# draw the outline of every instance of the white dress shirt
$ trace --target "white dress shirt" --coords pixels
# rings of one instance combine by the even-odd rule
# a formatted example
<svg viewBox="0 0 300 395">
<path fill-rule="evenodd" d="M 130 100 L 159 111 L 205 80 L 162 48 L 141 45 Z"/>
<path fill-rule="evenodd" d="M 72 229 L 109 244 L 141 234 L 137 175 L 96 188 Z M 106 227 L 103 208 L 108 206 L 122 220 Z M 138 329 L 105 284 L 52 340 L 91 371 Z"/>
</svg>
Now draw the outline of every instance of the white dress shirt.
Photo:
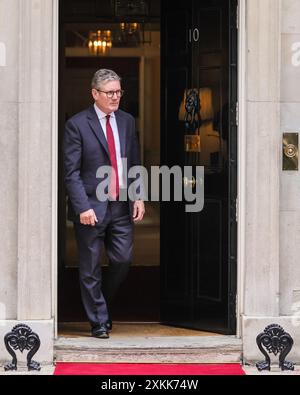
<svg viewBox="0 0 300 395">
<path fill-rule="evenodd" d="M 116 154 L 117 160 L 118 173 L 119 181 L 119 187 L 124 189 L 125 185 L 124 180 L 123 167 L 121 157 L 121 152 L 119 134 L 115 114 L 114 112 L 107 114 L 100 110 L 96 104 L 94 104 L 94 107 L 102 128 L 105 136 L 107 140 L 106 131 L 106 126 L 107 120 L 106 115 L 110 115 L 109 121 L 112 129 L 115 143 Z"/>
</svg>

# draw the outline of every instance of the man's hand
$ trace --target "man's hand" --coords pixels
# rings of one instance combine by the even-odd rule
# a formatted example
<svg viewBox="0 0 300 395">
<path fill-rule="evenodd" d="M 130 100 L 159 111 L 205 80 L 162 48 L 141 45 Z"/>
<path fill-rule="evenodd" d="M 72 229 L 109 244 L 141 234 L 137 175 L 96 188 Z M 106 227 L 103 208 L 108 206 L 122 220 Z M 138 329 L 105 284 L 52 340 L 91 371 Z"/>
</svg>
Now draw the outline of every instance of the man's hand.
<svg viewBox="0 0 300 395">
<path fill-rule="evenodd" d="M 84 212 L 80 214 L 80 222 L 81 224 L 95 226 L 95 223 L 99 221 L 98 220 L 95 213 L 93 209 L 91 209 L 89 210 Z"/>
<path fill-rule="evenodd" d="M 141 200 L 139 200 L 134 202 L 133 218 L 134 222 L 138 222 L 142 221 L 143 218 L 145 213 L 145 206 L 143 201 Z"/>
</svg>

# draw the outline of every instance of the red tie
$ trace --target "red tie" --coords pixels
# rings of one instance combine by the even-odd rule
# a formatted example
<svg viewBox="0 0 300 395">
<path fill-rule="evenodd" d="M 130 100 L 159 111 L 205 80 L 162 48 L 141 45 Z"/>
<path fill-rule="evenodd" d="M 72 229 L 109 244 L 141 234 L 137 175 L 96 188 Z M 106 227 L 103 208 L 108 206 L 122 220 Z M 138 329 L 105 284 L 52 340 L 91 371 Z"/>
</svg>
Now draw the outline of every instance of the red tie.
<svg viewBox="0 0 300 395">
<path fill-rule="evenodd" d="M 110 157 L 111 165 L 113 170 L 111 176 L 109 187 L 109 195 L 112 199 L 116 200 L 118 198 L 119 194 L 119 180 L 118 173 L 117 160 L 115 144 L 113 133 L 109 120 L 111 115 L 107 115 L 106 132 L 108 146 Z"/>
</svg>

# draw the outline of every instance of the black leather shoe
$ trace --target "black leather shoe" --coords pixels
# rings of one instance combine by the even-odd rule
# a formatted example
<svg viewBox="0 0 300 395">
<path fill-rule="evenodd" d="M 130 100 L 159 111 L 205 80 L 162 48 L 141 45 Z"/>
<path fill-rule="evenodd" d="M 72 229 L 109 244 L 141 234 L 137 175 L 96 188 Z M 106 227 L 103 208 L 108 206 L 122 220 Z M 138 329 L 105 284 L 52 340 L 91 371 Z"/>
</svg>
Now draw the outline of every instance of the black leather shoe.
<svg viewBox="0 0 300 395">
<path fill-rule="evenodd" d="M 100 324 L 97 326 L 93 327 L 91 332 L 93 337 L 104 339 L 110 338 L 109 337 L 108 330 L 106 324 Z"/>
<path fill-rule="evenodd" d="M 112 331 L 112 321 L 110 320 L 108 320 L 106 324 L 107 331 L 110 332 Z"/>
</svg>

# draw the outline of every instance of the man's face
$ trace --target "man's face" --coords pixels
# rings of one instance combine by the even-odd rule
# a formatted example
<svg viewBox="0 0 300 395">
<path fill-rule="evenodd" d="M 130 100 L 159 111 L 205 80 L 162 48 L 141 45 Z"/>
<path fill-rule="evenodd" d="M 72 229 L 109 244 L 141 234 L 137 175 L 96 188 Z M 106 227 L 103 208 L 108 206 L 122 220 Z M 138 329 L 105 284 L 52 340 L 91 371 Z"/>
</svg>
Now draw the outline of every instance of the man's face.
<svg viewBox="0 0 300 395">
<path fill-rule="evenodd" d="M 120 97 L 117 97 L 117 94 L 115 94 L 110 98 L 103 92 L 117 91 L 121 90 L 121 86 L 119 81 L 115 80 L 117 81 L 109 81 L 105 83 L 103 83 L 98 89 L 92 89 L 92 94 L 96 104 L 100 110 L 107 114 L 114 112 L 118 110 L 120 101 Z"/>
</svg>

